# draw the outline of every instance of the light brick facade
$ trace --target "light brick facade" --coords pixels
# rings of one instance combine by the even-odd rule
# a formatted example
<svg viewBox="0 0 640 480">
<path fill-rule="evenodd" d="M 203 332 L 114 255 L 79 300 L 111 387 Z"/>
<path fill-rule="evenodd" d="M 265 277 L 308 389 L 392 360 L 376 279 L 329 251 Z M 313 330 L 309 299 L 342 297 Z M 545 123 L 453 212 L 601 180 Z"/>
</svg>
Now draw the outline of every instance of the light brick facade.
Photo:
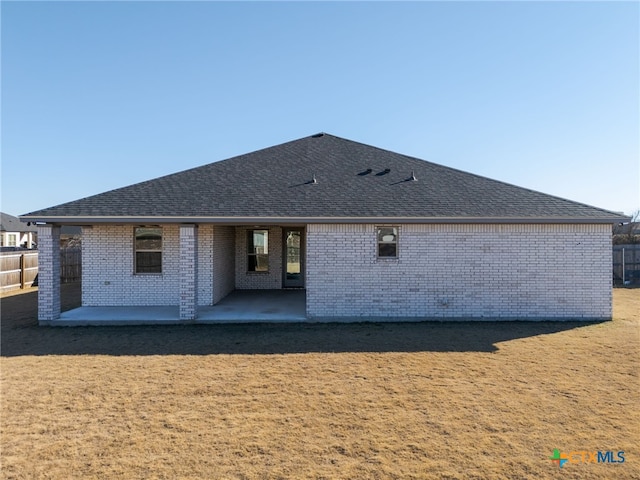
<svg viewBox="0 0 640 480">
<path fill-rule="evenodd" d="M 269 227 L 268 232 L 269 272 L 248 272 L 247 261 L 247 231 L 252 230 L 254 228 L 236 227 L 236 272 L 235 289 L 278 289 L 282 288 L 282 227 Z M 261 230 L 268 228 L 255 228 Z"/>
<path fill-rule="evenodd" d="M 137 306 L 172 305 L 177 306 L 180 302 L 180 242 L 178 225 L 162 225 L 163 236 L 162 255 L 162 274 L 134 274 L 134 227 L 130 225 L 96 225 L 92 227 L 83 227 L 82 236 L 82 306 L 113 306 L 126 305 Z"/>
<path fill-rule="evenodd" d="M 306 281 L 307 315 L 311 320 L 335 317 L 433 319 L 602 319 L 611 318 L 611 227 L 607 224 L 582 225 L 520 224 L 445 224 L 435 225 L 393 224 L 399 228 L 398 258 L 377 258 L 376 224 L 316 224 L 306 226 Z M 247 273 L 247 232 L 251 227 L 207 225 L 191 226 L 163 225 L 162 274 L 134 275 L 134 226 L 97 225 L 83 229 L 83 306 L 141 306 L 164 305 L 180 306 L 181 319 L 197 318 L 197 306 L 214 305 L 234 289 L 282 289 L 282 227 L 269 227 L 269 273 Z M 46 282 L 51 288 L 41 288 L 41 318 L 56 318 L 59 313 L 59 294 L 55 294 L 56 282 Z M 47 255 L 47 241 L 55 242 L 55 230 L 40 232 L 41 273 L 59 268 Z"/>
<path fill-rule="evenodd" d="M 181 282 L 195 283 L 197 305 L 211 305 L 217 303 L 234 289 L 280 289 L 282 285 L 282 229 L 278 227 L 269 227 L 269 273 L 247 272 L 247 227 L 208 225 L 197 226 L 195 253 L 197 257 L 197 283 L 182 277 L 181 263 L 187 253 L 181 251 L 180 225 L 162 225 L 163 235 L 162 274 L 147 274 L 135 275 L 134 270 L 134 227 L 129 225 L 98 225 L 83 228 L 82 254 L 83 259 L 82 306 L 116 306 L 120 305 L 143 306 L 181 305 L 182 295 Z"/>
<path fill-rule="evenodd" d="M 60 227 L 48 225 L 40 225 L 37 227 L 38 233 L 39 250 L 38 263 L 38 316 L 39 322 L 46 322 L 58 319 L 61 312 L 60 287 Z"/>
<path fill-rule="evenodd" d="M 213 264 L 214 252 L 214 243 L 213 241 L 214 229 L 213 225 L 207 224 L 198 225 L 198 233 L 197 252 L 198 260 L 197 291 L 198 305 L 211 305 L 213 301 L 214 276 L 212 268 L 208 267 Z"/>
<path fill-rule="evenodd" d="M 180 279 L 179 292 L 179 312 L 180 320 L 193 320 L 197 317 L 198 269 L 198 227 L 195 225 L 180 225 L 179 229 L 180 235 L 180 254 L 179 275 Z"/>
<path fill-rule="evenodd" d="M 213 229 L 213 253 L 212 258 L 213 272 L 213 304 L 217 303 L 235 288 L 236 243 L 235 242 L 236 236 L 235 227 L 229 226 L 215 226 Z"/>
<path fill-rule="evenodd" d="M 307 313 L 309 317 L 400 317 L 441 319 L 450 318 L 554 319 L 601 319 L 611 317 L 611 229 L 610 225 L 524 225 L 445 224 L 441 225 L 399 225 L 399 257 L 395 259 L 376 258 L 376 225 L 308 225 L 307 230 Z"/>
</svg>

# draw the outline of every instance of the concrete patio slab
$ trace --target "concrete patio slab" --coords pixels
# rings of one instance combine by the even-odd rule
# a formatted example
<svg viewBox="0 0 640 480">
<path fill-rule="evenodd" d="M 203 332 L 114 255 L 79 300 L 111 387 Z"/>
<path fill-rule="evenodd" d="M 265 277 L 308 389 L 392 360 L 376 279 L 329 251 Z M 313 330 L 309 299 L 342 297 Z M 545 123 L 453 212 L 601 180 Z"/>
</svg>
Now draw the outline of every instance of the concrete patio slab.
<svg viewBox="0 0 640 480">
<path fill-rule="evenodd" d="M 44 325 L 65 326 L 106 325 L 126 325 L 149 324 L 173 324 L 184 323 L 179 320 L 179 312 L 178 307 L 164 306 L 124 306 L 122 307 L 81 307 L 61 313 L 59 319 L 47 322 L 39 322 Z"/>
<path fill-rule="evenodd" d="M 188 321 L 180 320 L 178 306 L 151 306 L 81 307 L 61 313 L 60 319 L 47 322 L 40 322 L 44 325 L 59 326 L 114 325 L 144 325 L 202 323 L 241 323 L 264 322 L 297 322 L 306 321 L 306 298 L 304 290 L 235 290 L 216 305 L 199 307 L 197 319 Z"/>
<path fill-rule="evenodd" d="M 246 322 L 275 322 L 306 321 L 306 290 L 235 290 L 214 306 L 200 307 L 198 314 L 198 323 L 223 322 L 241 323 Z"/>
</svg>

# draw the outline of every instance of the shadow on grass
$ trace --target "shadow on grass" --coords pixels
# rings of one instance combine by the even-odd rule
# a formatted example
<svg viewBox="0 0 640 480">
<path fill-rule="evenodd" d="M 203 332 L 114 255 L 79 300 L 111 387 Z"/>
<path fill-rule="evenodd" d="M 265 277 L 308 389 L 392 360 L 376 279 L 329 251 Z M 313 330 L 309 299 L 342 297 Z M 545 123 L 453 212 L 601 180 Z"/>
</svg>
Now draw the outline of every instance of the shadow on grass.
<svg viewBox="0 0 640 480">
<path fill-rule="evenodd" d="M 0 343 L 2 357 L 54 355 L 197 355 L 224 354 L 277 354 L 325 352 L 494 352 L 498 350 L 497 343 L 515 339 L 556 333 L 594 324 L 587 322 L 457 322 L 318 324 L 260 324 L 90 327 L 38 327 L 36 318 L 37 292 L 2 299 L 2 327 Z M 63 286 L 62 304 L 63 310 L 78 306 L 78 287 Z"/>
</svg>

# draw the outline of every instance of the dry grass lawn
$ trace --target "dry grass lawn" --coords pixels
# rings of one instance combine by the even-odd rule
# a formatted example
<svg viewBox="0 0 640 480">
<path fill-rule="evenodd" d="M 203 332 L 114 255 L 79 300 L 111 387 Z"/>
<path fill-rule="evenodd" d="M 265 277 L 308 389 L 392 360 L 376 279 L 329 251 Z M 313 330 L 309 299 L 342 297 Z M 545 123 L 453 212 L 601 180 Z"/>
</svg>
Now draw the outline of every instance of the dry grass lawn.
<svg viewBox="0 0 640 480">
<path fill-rule="evenodd" d="M 638 361 L 640 341 L 640 290 L 617 289 L 614 293 L 614 321 L 601 323 L 489 323 L 121 327 L 41 328 L 35 322 L 35 292 L 2 299 L 1 415 L 2 479 L 103 479 L 107 478 L 208 479 L 387 479 L 640 478 L 640 431 Z M 563 451 L 625 450 L 624 464 L 568 464 L 561 470 L 548 459 L 555 447 Z M 78 301 L 75 286 L 63 286 L 67 307 Z"/>
</svg>

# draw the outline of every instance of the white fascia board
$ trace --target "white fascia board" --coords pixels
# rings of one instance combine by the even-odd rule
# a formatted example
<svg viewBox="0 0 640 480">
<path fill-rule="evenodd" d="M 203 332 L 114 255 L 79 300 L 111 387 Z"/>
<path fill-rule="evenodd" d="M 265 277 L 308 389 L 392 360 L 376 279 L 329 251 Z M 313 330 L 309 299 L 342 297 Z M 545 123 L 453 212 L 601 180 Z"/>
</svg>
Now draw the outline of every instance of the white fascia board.
<svg viewBox="0 0 640 480">
<path fill-rule="evenodd" d="M 24 221 L 39 222 L 64 225 L 121 224 L 181 224 L 185 223 L 198 224 L 257 225 L 344 224 L 371 224 L 378 223 L 419 224 L 619 224 L 631 219 L 623 216 L 583 217 L 229 217 L 211 217 L 155 216 L 28 216 L 19 217 Z"/>
</svg>

